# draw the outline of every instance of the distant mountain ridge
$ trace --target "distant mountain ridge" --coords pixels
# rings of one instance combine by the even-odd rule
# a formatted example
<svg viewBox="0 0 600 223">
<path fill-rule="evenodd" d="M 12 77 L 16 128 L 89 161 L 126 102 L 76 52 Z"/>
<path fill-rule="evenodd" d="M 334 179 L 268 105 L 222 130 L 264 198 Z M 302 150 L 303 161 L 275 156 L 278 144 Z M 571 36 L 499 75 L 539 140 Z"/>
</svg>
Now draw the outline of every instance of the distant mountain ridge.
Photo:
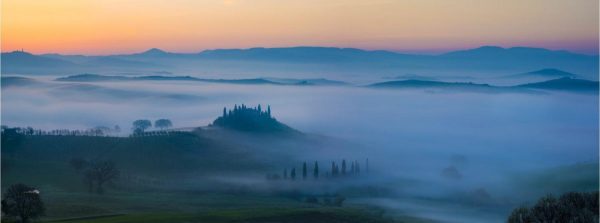
<svg viewBox="0 0 600 223">
<path fill-rule="evenodd" d="M 2 53 L 0 63 L 1 61 L 2 74 L 11 73 L 21 73 L 25 74 L 30 73 L 36 74 L 46 72 L 43 70 L 57 70 L 69 68 L 75 68 L 81 65 L 61 59 L 54 58 L 35 55 L 26 52 L 20 51 L 16 51 L 8 53 Z M 32 69 L 32 65 L 36 69 Z"/>
<path fill-rule="evenodd" d="M 35 55 L 19 52 L 2 53 L 2 65 L 4 73 L 20 73 L 61 74 L 77 72 L 88 73 L 103 69 L 108 70 L 146 71 L 158 68 L 162 70 L 177 69 L 204 69 L 209 67 L 216 72 L 238 67 L 237 72 L 269 71 L 273 73 L 283 74 L 287 72 L 353 74 L 368 75 L 373 72 L 377 73 L 392 74 L 408 69 L 421 69 L 425 68 L 445 71 L 454 70 L 537 70 L 550 67 L 576 72 L 588 79 L 598 79 L 598 55 L 593 56 L 561 51 L 524 47 L 505 48 L 488 46 L 478 48 L 456 51 L 438 55 L 424 55 L 406 54 L 382 50 L 365 50 L 353 48 L 318 47 L 255 48 L 243 49 L 223 49 L 207 50 L 197 53 L 175 53 L 154 48 L 140 53 L 102 56 L 62 55 L 57 54 Z M 292 63 L 293 67 L 283 66 Z"/>
</svg>

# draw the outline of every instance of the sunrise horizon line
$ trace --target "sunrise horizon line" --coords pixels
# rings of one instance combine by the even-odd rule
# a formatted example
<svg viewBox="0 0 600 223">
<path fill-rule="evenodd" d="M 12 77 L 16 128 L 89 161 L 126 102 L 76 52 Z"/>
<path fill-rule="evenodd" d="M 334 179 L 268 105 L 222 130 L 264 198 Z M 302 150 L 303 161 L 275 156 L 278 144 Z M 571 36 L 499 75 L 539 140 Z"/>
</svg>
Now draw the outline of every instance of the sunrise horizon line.
<svg viewBox="0 0 600 223">
<path fill-rule="evenodd" d="M 511 49 L 518 48 L 541 49 L 551 51 L 564 52 L 589 56 L 599 56 L 600 52 L 590 53 L 592 52 L 583 52 L 571 49 L 563 48 L 557 48 L 559 49 L 535 46 L 521 45 L 507 46 L 488 44 L 471 47 L 441 48 L 425 48 L 403 49 L 381 48 L 354 47 L 321 45 L 301 45 L 279 46 L 270 46 L 234 47 L 208 48 L 200 49 L 192 51 L 183 51 L 171 50 L 159 47 L 151 47 L 123 52 L 97 53 L 62 53 L 54 51 L 40 52 L 35 52 L 29 51 L 25 48 L 8 50 L 6 51 L 2 50 L 1 53 L 25 52 L 34 55 L 44 55 L 53 54 L 67 56 L 109 56 L 124 55 L 141 54 L 153 50 L 159 50 L 166 53 L 179 54 L 199 54 L 206 51 L 223 50 L 239 50 L 262 49 L 274 49 L 297 48 L 324 48 L 347 49 L 355 49 L 369 52 L 384 51 L 400 54 L 429 55 L 433 56 L 437 55 L 441 55 L 453 52 L 472 50 L 489 47 L 490 48 Z"/>
</svg>

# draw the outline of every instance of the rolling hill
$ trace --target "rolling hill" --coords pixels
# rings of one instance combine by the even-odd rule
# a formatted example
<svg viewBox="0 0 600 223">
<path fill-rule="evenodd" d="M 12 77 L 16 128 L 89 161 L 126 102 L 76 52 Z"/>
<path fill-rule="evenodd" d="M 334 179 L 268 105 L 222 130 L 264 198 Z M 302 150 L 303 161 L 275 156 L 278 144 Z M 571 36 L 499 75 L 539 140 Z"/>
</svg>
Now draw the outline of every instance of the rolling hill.
<svg viewBox="0 0 600 223">
<path fill-rule="evenodd" d="M 540 82 L 520 85 L 516 87 L 538 89 L 551 90 L 576 91 L 594 92 L 598 93 L 599 85 L 599 81 L 592 81 L 580 79 L 577 79 L 566 77 L 562 78 L 546 81 Z"/>
<path fill-rule="evenodd" d="M 545 68 L 547 69 L 542 69 L 524 73 L 507 76 L 507 78 L 564 78 L 562 77 L 576 78 L 578 75 L 564 71 L 557 69 L 549 68 Z"/>
<path fill-rule="evenodd" d="M 61 59 L 42 56 L 34 55 L 26 52 L 20 51 L 13 51 L 15 52 L 1 53 L 1 65 L 3 74 L 41 74 L 50 73 L 47 71 L 54 71 L 68 69 L 77 69 L 81 65 L 70 62 L 66 60 Z"/>
<path fill-rule="evenodd" d="M 488 84 L 479 84 L 468 82 L 446 82 L 438 81 L 416 80 L 412 79 L 410 80 L 390 81 L 377 83 L 369 85 L 367 87 L 378 88 L 442 88 L 465 89 L 492 89 L 497 87 L 492 86 Z"/>
<path fill-rule="evenodd" d="M 33 79 L 24 77 L 14 76 L 7 76 L 1 78 L 1 85 L 3 88 L 12 87 L 24 86 L 31 85 L 39 84 L 39 82 Z"/>
<path fill-rule="evenodd" d="M 581 79 L 577 79 L 566 77 L 544 81 L 505 87 L 497 86 L 486 84 L 479 84 L 468 82 L 449 82 L 435 81 L 413 80 L 390 81 L 377 83 L 369 85 L 366 87 L 389 89 L 443 89 L 461 91 L 477 91 L 500 92 L 513 92 L 521 90 L 545 90 L 579 92 L 598 92 L 598 81 L 592 81 Z"/>
</svg>

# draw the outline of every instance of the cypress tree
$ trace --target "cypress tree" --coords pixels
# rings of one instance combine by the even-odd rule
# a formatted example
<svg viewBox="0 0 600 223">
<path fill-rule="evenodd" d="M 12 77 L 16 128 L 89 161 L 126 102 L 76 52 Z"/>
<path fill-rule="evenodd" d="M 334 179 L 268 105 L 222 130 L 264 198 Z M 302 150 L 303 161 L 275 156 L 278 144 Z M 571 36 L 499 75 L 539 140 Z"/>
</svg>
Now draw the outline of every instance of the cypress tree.
<svg viewBox="0 0 600 223">
<path fill-rule="evenodd" d="M 306 180 L 307 176 L 307 165 L 305 161 L 303 164 L 302 170 L 302 174 L 303 180 Z"/>
<path fill-rule="evenodd" d="M 268 117 L 271 117 L 271 112 L 270 105 L 268 105 L 267 112 Z"/>
<path fill-rule="evenodd" d="M 353 174 L 355 174 L 355 165 L 354 161 L 352 161 L 351 166 L 350 172 L 351 176 Z"/>
<path fill-rule="evenodd" d="M 319 177 L 319 170 L 318 163 L 319 162 L 315 161 L 313 171 L 313 175 L 315 179 L 318 179 Z"/>
<path fill-rule="evenodd" d="M 332 162 L 331 169 L 331 173 L 332 177 L 336 175 L 335 166 L 336 168 L 335 162 Z"/>
<path fill-rule="evenodd" d="M 292 168 L 290 175 L 291 179 L 294 180 L 295 180 L 296 176 L 296 172 L 295 168 Z"/>
<path fill-rule="evenodd" d="M 342 162 L 342 175 L 346 175 L 346 162 L 344 159 Z"/>
</svg>

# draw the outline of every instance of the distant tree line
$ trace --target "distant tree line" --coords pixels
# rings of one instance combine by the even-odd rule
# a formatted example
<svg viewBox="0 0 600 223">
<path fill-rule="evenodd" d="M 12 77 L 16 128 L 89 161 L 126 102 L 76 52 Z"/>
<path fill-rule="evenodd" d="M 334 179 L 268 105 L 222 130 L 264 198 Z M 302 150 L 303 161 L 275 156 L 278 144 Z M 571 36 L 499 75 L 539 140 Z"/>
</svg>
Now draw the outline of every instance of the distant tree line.
<svg viewBox="0 0 600 223">
<path fill-rule="evenodd" d="M 2 135 L 20 135 L 43 136 L 110 136 L 119 134 L 121 132 L 121 128 L 118 124 L 113 127 L 99 126 L 84 130 L 57 129 L 51 130 L 35 129 L 31 127 L 10 127 L 3 125 L 0 127 Z M 168 133 L 174 131 L 166 131 L 173 126 L 172 122 L 168 119 L 159 119 L 154 122 L 154 127 L 161 131 L 152 131 L 158 133 L 150 134 L 146 134 L 146 130 L 152 127 L 152 122 L 149 120 L 140 119 L 133 122 L 132 125 L 133 136 L 143 136 L 164 135 L 168 135 Z"/>
<path fill-rule="evenodd" d="M 148 131 L 140 133 L 135 133 L 128 136 L 131 137 L 145 137 L 162 136 L 166 136 L 174 134 L 185 133 L 186 133 L 186 131 L 174 130 L 159 130 L 155 131 Z"/>
<path fill-rule="evenodd" d="M 104 127 L 106 126 L 100 126 L 92 128 L 85 130 L 79 130 L 59 129 L 49 130 L 35 129 L 31 127 L 24 127 L 26 128 L 19 127 L 15 127 L 11 128 L 6 126 L 1 126 L 1 134 L 17 134 L 21 135 L 50 136 L 108 136 L 114 133 L 119 133 L 122 129 L 117 125 L 115 125 L 114 128 Z"/>
<path fill-rule="evenodd" d="M 277 180 L 281 179 L 286 180 L 291 180 L 293 181 L 297 179 L 308 180 L 311 176 L 315 180 L 322 178 L 336 178 L 356 176 L 361 174 L 361 168 L 360 164 L 357 160 L 351 161 L 349 166 L 344 158 L 341 162 L 341 167 L 334 161 L 331 162 L 330 170 L 324 172 L 324 176 L 322 176 L 320 171 L 319 164 L 316 160 L 312 166 L 312 170 L 309 170 L 307 162 L 303 162 L 301 169 L 297 171 L 302 173 L 297 173 L 296 169 L 295 167 L 289 168 L 284 168 L 282 175 L 276 174 L 267 174 L 267 179 L 273 180 Z M 365 166 L 368 173 L 368 159 L 365 160 Z"/>
</svg>

